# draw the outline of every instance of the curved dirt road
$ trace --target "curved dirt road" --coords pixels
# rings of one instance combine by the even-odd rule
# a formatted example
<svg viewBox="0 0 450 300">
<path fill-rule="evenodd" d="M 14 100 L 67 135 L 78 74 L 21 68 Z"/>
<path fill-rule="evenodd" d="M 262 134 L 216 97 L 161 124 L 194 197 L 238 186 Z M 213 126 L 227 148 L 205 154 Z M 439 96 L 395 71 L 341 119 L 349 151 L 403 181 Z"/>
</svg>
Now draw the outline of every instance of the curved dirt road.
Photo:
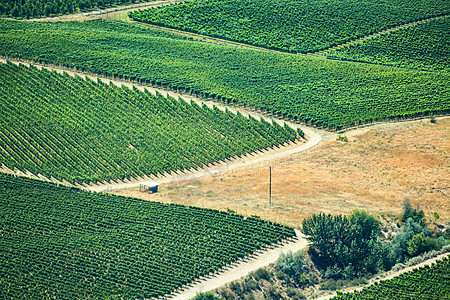
<svg viewBox="0 0 450 300">
<path fill-rule="evenodd" d="M 282 147 L 255 153 L 248 154 L 239 158 L 233 158 L 224 162 L 218 162 L 207 168 L 197 171 L 192 172 L 186 171 L 180 174 L 172 172 L 163 177 L 157 177 L 151 176 L 143 178 L 138 178 L 130 182 L 113 182 L 80 186 L 81 188 L 92 191 L 100 192 L 128 188 L 139 187 L 140 182 L 147 180 L 156 180 L 160 183 L 166 183 L 175 182 L 198 178 L 222 173 L 245 167 L 270 161 L 295 154 L 309 149 L 317 145 L 325 138 L 334 138 L 336 134 L 311 128 L 305 126 L 266 116 L 260 113 L 239 107 L 230 107 L 214 101 L 203 101 L 191 95 L 182 94 L 128 82 L 118 81 L 95 75 L 78 72 L 58 66 L 51 66 L 39 64 L 28 61 L 20 61 L 8 60 L 16 64 L 32 65 L 39 68 L 43 68 L 61 73 L 65 72 L 72 76 L 76 74 L 82 77 L 87 77 L 95 80 L 100 79 L 104 82 L 109 84 L 111 82 L 118 86 L 124 85 L 130 87 L 134 86 L 141 90 L 146 89 L 153 93 L 159 92 L 164 95 L 166 94 L 176 98 L 180 97 L 186 101 L 194 101 L 201 105 L 204 103 L 209 107 L 215 106 L 221 110 L 227 109 L 234 113 L 240 112 L 244 116 L 251 116 L 257 119 L 262 118 L 270 122 L 273 120 L 283 126 L 285 122 L 294 129 L 301 128 L 308 139 L 306 143 L 299 142 Z M 0 63 L 6 63 L 6 59 L 1 58 Z M 24 173 L 20 172 L 21 176 Z"/>
</svg>

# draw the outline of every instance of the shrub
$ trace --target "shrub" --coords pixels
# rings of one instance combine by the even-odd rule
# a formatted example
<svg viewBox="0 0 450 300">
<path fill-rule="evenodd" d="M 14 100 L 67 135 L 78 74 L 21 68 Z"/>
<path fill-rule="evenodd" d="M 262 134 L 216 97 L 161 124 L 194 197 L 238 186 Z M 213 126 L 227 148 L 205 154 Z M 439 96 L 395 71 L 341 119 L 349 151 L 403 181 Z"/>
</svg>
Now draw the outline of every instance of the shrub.
<svg viewBox="0 0 450 300">
<path fill-rule="evenodd" d="M 196 295 L 193 299 L 194 300 L 217 300 L 220 298 L 215 297 L 213 293 L 209 292 L 205 293 L 200 293 Z"/>
<path fill-rule="evenodd" d="M 290 251 L 285 254 L 283 252 L 278 259 L 276 263 L 276 268 L 282 272 L 292 277 L 297 276 L 303 271 L 304 261 L 303 255 L 301 251 L 294 253 L 294 254 Z"/>
<path fill-rule="evenodd" d="M 425 225 L 424 213 L 423 210 L 418 211 L 418 207 L 417 209 L 413 209 L 409 200 L 410 199 L 405 199 L 405 200 L 403 204 L 403 212 L 401 220 L 404 222 L 408 219 L 410 218 L 421 225 Z"/>
</svg>

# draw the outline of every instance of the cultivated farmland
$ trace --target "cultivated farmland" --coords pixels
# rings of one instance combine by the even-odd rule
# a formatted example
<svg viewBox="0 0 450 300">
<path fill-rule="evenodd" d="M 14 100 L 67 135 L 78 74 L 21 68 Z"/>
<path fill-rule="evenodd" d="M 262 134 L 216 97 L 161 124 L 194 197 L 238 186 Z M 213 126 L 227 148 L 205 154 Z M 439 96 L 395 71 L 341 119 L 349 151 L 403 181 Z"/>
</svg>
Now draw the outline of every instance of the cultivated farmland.
<svg viewBox="0 0 450 300">
<path fill-rule="evenodd" d="M 117 196 L 87 192 L 40 181 L 0 174 L 0 229 L 2 233 L 0 240 L 0 296 L 4 298 L 25 299 L 39 299 L 55 297 L 59 299 L 100 298 L 140 299 L 164 295 L 202 275 L 212 272 L 264 246 L 295 235 L 293 229 L 270 222 L 228 213 L 186 206 L 164 204 Z"/>
<path fill-rule="evenodd" d="M 434 20 L 415 26 L 409 27 L 359 43 L 350 45 L 336 50 L 324 52 L 329 57 L 348 59 L 359 61 L 404 67 L 412 69 L 419 69 L 433 71 L 444 71 L 448 72 L 450 69 L 450 49 L 449 45 L 450 35 L 450 17 Z"/>
<path fill-rule="evenodd" d="M 1 120 L 2 128 L 0 132 L 0 161 L 10 169 L 27 170 L 33 173 L 71 182 L 94 182 L 113 179 L 129 179 L 134 177 L 188 169 L 196 169 L 232 157 L 279 145 L 297 139 L 297 132 L 290 128 L 234 114 L 179 100 L 123 87 L 96 82 L 53 72 L 9 64 L 0 64 L 0 91 L 1 105 L 6 113 Z"/>
<path fill-rule="evenodd" d="M 183 300 L 201 290 L 212 289 L 208 274 L 221 283 L 249 273 L 260 278 L 253 286 L 268 298 L 296 299 L 292 291 L 264 290 L 276 279 L 301 288 L 322 280 L 352 280 L 406 261 L 413 256 L 446 245 L 449 238 L 447 205 L 448 119 L 435 116 L 450 112 L 450 74 L 448 70 L 448 0 L 364 1 L 346 0 L 263 0 L 256 2 L 245 0 L 196 0 L 177 5 L 163 0 L 154 5 L 169 7 L 131 12 L 121 11 L 113 22 L 107 11 L 35 21 L 0 20 L 0 58 L 13 61 L 0 65 L 0 170 L 59 182 L 63 185 L 0 174 L 0 298 L 27 299 L 136 299 L 165 298 L 181 287 L 187 288 L 177 296 Z M 367 251 L 339 236 L 333 251 L 350 247 L 356 252 L 340 251 L 332 268 L 322 268 L 320 277 L 297 276 L 306 267 L 311 270 L 320 257 L 296 266 L 287 260 L 280 266 L 296 275 L 295 281 L 255 270 L 285 246 L 250 257 L 255 251 L 294 236 L 298 221 L 321 211 L 348 213 L 356 208 L 371 210 L 376 228 L 371 237 L 384 246 Z M 16 17 L 75 11 L 82 8 L 123 4 L 127 1 L 27 1 L 0 4 L 0 14 Z M 333 132 L 371 123 L 430 117 L 419 129 L 405 124 L 402 132 L 377 130 L 351 136 Z M 160 192 L 151 195 L 130 189 L 116 194 L 137 195 L 151 201 L 80 190 L 72 186 L 109 191 L 122 185 L 136 186 L 150 177 L 161 179 Z M 435 291 L 438 280 L 445 280 L 445 269 L 436 281 L 408 280 L 424 292 Z M 292 144 L 304 133 L 283 125 L 283 119 L 302 124 L 307 144 Z M 347 253 L 358 253 L 365 265 L 356 273 Z M 411 290 L 402 290 L 403 282 L 389 285 L 409 295 Z M 296 249 L 305 246 L 306 239 L 293 242 Z M 344 236 L 351 235 L 360 227 L 351 226 Z M 244 159 L 258 152 L 263 153 L 249 162 Z M 268 161 L 271 169 L 268 202 Z M 179 98 L 181 94 L 194 100 L 190 103 Z M 424 210 L 410 206 L 420 202 Z M 225 273 L 213 273 L 227 265 Z M 266 118 L 245 117 L 248 113 Z M 176 97 L 163 96 L 167 90 Z M 398 141 L 399 133 L 408 138 Z M 283 161 L 273 161 L 281 154 Z"/>
<path fill-rule="evenodd" d="M 392 279 L 381 281 L 362 290 L 351 293 L 342 294 L 332 298 L 332 300 L 353 300 L 376 299 L 397 299 L 401 300 L 406 299 L 450 299 L 450 282 L 449 278 L 450 270 L 450 258 L 446 257 L 430 266 L 425 266 L 400 275 Z"/>
<path fill-rule="evenodd" d="M 449 74 L 445 72 L 436 73 L 373 65 L 334 61 L 324 59 L 210 44 L 171 37 L 156 30 L 148 30 L 118 22 L 95 21 L 91 22 L 39 23 L 1 21 L 0 42 L 0 55 L 54 64 L 118 78 L 125 78 L 166 88 L 190 92 L 206 97 L 214 97 L 226 103 L 230 102 L 267 111 L 279 116 L 322 127 L 336 129 L 383 120 L 399 119 L 448 112 L 450 108 Z"/>
<path fill-rule="evenodd" d="M 316 52 L 358 38 L 399 25 L 438 15 L 448 14 L 450 10 L 449 2 L 443 0 L 435 1 L 410 0 L 406 1 L 387 1 L 371 0 L 367 1 L 345 0 L 316 0 L 312 1 L 298 0 L 264 0 L 260 1 L 244 0 L 196 0 L 166 7 L 157 7 L 146 10 L 133 11 L 128 14 L 134 20 L 166 27 L 175 28 L 200 34 L 232 40 L 262 47 L 296 53 Z"/>
</svg>

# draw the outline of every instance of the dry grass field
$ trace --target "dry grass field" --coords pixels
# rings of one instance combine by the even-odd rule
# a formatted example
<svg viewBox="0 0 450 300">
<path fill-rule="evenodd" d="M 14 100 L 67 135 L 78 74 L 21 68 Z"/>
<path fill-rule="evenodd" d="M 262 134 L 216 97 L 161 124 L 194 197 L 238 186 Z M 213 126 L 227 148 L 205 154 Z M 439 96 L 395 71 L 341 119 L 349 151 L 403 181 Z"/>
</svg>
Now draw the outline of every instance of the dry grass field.
<svg viewBox="0 0 450 300">
<path fill-rule="evenodd" d="M 322 212 L 335 214 L 348 213 L 356 208 L 367 210 L 373 213 L 390 218 L 400 215 L 403 201 L 408 198 L 413 205 L 417 205 L 424 210 L 427 218 L 431 219 L 435 211 L 439 213 L 441 221 L 450 220 L 450 118 L 443 118 L 432 124 L 429 119 L 410 122 L 380 124 L 347 133 L 348 142 L 333 140 L 325 141 L 311 150 L 283 159 L 269 163 L 218 175 L 195 180 L 161 185 L 159 194 L 142 193 L 134 189 L 122 190 L 115 193 L 151 200 L 225 210 L 230 209 L 245 215 L 257 215 L 263 218 L 297 227 L 305 217 L 313 213 Z M 272 166 L 272 205 L 269 205 L 269 166 Z"/>
</svg>

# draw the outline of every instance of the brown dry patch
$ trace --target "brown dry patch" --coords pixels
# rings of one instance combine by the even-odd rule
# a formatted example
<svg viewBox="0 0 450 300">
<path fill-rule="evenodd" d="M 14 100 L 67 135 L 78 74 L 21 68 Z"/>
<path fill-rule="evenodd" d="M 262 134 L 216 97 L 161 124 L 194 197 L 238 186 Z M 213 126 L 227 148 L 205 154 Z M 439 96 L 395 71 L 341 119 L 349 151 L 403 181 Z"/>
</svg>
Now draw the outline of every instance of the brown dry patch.
<svg viewBox="0 0 450 300">
<path fill-rule="evenodd" d="M 322 212 L 335 214 L 342 213 L 346 214 L 356 208 L 367 210 L 373 213 L 392 217 L 400 214 L 402 202 L 408 197 L 413 205 L 419 205 L 430 219 L 435 211 L 439 213 L 442 221 L 450 219 L 450 157 L 450 119 L 438 119 L 437 125 L 426 120 L 403 123 L 382 125 L 354 134 L 349 134 L 350 142 L 332 141 L 325 142 L 311 150 L 266 164 L 218 175 L 190 181 L 161 185 L 159 194 L 142 193 L 136 190 L 123 190 L 118 193 L 150 200 L 224 210 L 228 208 L 246 215 L 257 215 L 263 218 L 293 226 L 298 226 L 304 218 L 313 213 Z M 272 205 L 269 205 L 268 193 L 269 187 L 269 165 L 272 165 Z"/>
</svg>

